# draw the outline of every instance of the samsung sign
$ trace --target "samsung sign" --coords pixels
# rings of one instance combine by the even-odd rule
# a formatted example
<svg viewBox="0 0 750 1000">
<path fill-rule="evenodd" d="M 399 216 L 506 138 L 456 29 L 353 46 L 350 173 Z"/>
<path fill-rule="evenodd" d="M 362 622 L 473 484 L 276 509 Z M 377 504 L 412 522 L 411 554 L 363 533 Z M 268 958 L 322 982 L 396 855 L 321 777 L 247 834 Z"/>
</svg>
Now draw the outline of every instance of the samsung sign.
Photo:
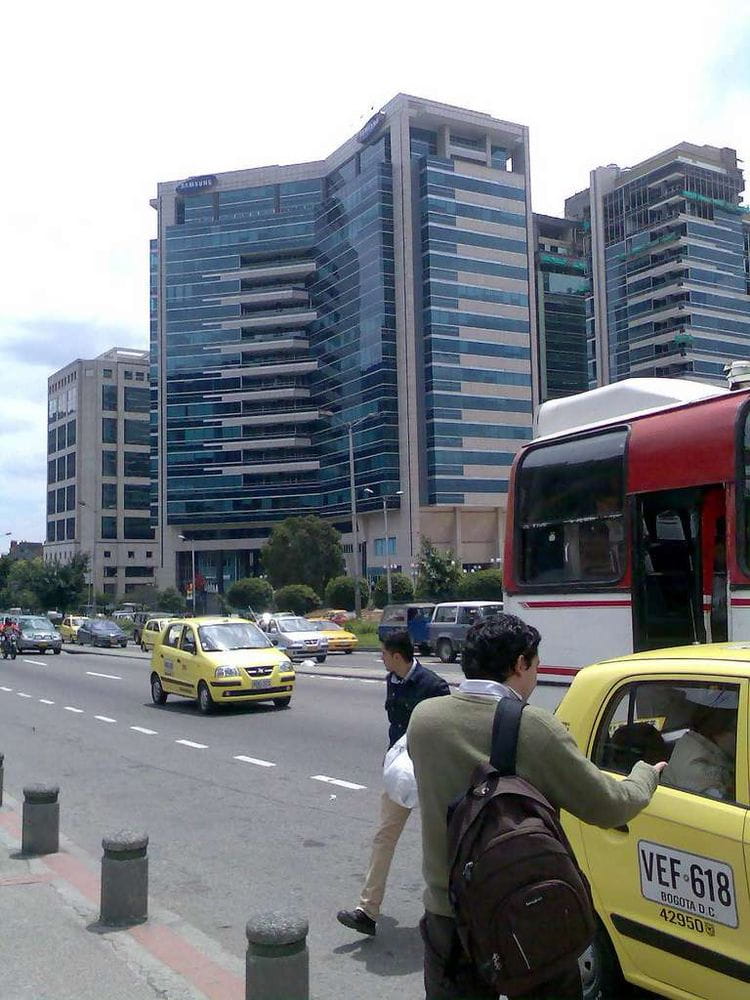
<svg viewBox="0 0 750 1000">
<path fill-rule="evenodd" d="M 213 188 L 217 180 L 214 175 L 205 175 L 199 176 L 191 177 L 177 184 L 175 191 L 180 194 L 189 193 L 193 193 L 206 190 Z"/>
<path fill-rule="evenodd" d="M 384 123 L 386 119 L 386 115 L 382 112 L 378 112 L 370 118 L 360 131 L 356 134 L 355 139 L 362 144 L 366 143 L 380 128 Z"/>
</svg>

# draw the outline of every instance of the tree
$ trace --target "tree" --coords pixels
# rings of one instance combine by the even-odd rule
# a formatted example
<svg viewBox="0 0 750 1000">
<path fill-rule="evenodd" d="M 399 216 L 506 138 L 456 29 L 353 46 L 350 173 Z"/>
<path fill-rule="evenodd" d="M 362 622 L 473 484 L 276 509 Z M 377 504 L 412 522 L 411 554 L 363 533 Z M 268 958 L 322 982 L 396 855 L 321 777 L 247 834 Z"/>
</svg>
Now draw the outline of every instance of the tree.
<svg viewBox="0 0 750 1000">
<path fill-rule="evenodd" d="M 497 569 L 487 569 L 474 572 L 465 573 L 459 584 L 458 595 L 465 600 L 503 600 L 503 581 L 502 572 Z"/>
<path fill-rule="evenodd" d="M 283 587 L 293 583 L 305 584 L 313 589 L 316 594 L 322 594 L 328 581 L 343 571 L 343 553 L 340 534 L 333 526 L 313 515 L 288 518 L 274 528 L 268 541 L 262 552 L 262 562 L 273 588 Z"/>
<path fill-rule="evenodd" d="M 229 587 L 226 597 L 231 606 L 244 609 L 250 608 L 257 612 L 267 611 L 273 604 L 273 589 L 270 583 L 265 579 L 257 577 L 245 578 L 236 581 Z"/>
<path fill-rule="evenodd" d="M 168 612 L 183 612 L 186 608 L 186 601 L 183 595 L 174 587 L 169 587 L 160 592 L 156 591 L 158 599 L 157 608 Z"/>
<path fill-rule="evenodd" d="M 416 591 L 416 597 L 439 601 L 450 600 L 456 596 L 463 572 L 451 550 L 443 552 L 436 548 L 428 537 L 420 536 L 420 548 L 418 558 L 418 571 Z"/>
<path fill-rule="evenodd" d="M 344 609 L 351 612 L 355 607 L 355 590 L 353 577 L 341 575 L 330 580 L 325 589 L 325 602 L 332 609 Z M 369 601 L 370 594 L 368 584 L 363 578 L 359 578 L 359 587 L 362 607 L 366 607 Z"/>
<path fill-rule="evenodd" d="M 395 572 L 391 574 L 391 599 L 393 603 L 408 603 L 414 599 L 414 589 L 411 579 L 406 574 Z M 373 601 L 377 608 L 384 608 L 388 602 L 387 587 L 387 576 L 383 574 L 378 577 L 373 590 Z"/>
<path fill-rule="evenodd" d="M 274 600 L 278 610 L 287 610 L 299 615 L 303 615 L 321 607 L 321 601 L 318 595 L 309 586 L 302 584 L 291 584 L 276 590 Z"/>
<path fill-rule="evenodd" d="M 46 562 L 40 558 L 28 560 L 14 560 L 7 574 L 5 592 L 5 598 L 8 605 L 43 611 L 54 609 L 63 611 L 78 607 L 85 592 L 85 575 L 88 564 L 88 556 L 76 555 L 70 561 L 62 562 L 58 559 Z"/>
<path fill-rule="evenodd" d="M 9 606 L 15 606 L 35 611 L 40 609 L 40 603 L 37 593 L 40 586 L 44 566 L 42 558 L 15 561 L 7 574 L 6 583 L 7 602 Z"/>
</svg>

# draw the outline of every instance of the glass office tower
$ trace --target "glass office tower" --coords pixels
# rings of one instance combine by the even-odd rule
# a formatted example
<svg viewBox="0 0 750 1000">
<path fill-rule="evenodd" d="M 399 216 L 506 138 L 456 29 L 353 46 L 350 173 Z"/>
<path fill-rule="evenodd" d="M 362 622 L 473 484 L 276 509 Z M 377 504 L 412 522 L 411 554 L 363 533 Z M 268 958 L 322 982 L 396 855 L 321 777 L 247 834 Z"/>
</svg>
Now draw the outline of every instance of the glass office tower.
<svg viewBox="0 0 750 1000">
<path fill-rule="evenodd" d="M 476 113 L 399 95 L 325 161 L 235 171 L 160 184 L 153 205 L 159 211 L 158 236 L 152 244 L 152 512 L 162 531 L 163 584 L 188 580 L 192 550 L 207 590 L 222 592 L 235 578 L 259 572 L 259 552 L 273 525 L 285 517 L 312 513 L 330 519 L 351 542 L 349 439 L 352 435 L 364 567 L 371 576 L 383 571 L 386 559 L 408 573 L 422 533 L 451 548 L 468 564 L 487 564 L 500 553 L 508 470 L 514 451 L 531 430 L 534 302 L 526 128 Z M 390 507 L 389 538 L 384 537 L 383 501 Z"/>
</svg>

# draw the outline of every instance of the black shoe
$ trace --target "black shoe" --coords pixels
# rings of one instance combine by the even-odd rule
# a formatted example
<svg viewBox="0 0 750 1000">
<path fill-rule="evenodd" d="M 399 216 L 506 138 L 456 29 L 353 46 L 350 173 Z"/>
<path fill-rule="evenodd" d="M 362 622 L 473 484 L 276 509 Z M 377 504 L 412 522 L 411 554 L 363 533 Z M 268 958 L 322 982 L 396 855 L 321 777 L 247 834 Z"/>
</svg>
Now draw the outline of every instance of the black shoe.
<svg viewBox="0 0 750 1000">
<path fill-rule="evenodd" d="M 342 910 L 337 913 L 337 920 L 345 926 L 366 935 L 373 936 L 376 934 L 376 921 L 369 917 L 361 908 L 358 907 L 353 910 Z"/>
</svg>

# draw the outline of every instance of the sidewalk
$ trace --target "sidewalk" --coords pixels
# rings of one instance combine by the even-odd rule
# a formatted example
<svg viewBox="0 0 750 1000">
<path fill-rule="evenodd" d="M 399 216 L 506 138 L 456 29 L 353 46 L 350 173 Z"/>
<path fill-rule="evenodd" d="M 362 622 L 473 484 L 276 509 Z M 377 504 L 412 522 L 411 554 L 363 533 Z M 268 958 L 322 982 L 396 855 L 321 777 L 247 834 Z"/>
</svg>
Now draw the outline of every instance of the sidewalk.
<svg viewBox="0 0 750 1000">
<path fill-rule="evenodd" d="M 28 858 L 20 855 L 21 805 L 5 793 L 0 813 L 0 992 L 3 1000 L 111 1000 L 245 1000 L 243 963 L 180 918 L 149 901 L 149 922 L 130 929 L 108 929 L 98 926 L 99 894 L 99 863 L 61 835 L 59 853 L 41 858 Z"/>
</svg>

